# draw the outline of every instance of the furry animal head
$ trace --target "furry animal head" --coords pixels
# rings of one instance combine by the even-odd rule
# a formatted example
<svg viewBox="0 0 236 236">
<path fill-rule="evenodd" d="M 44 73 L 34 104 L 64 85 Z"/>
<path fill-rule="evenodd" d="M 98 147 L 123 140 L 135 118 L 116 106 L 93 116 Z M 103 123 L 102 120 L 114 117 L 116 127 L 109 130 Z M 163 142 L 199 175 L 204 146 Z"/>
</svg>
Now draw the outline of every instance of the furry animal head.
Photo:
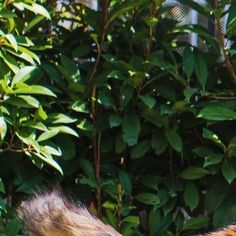
<svg viewBox="0 0 236 236">
<path fill-rule="evenodd" d="M 53 190 L 53 191 L 35 195 L 34 197 L 22 203 L 18 210 L 18 214 L 20 219 L 24 222 L 25 228 L 27 235 L 32 236 L 122 236 L 114 230 L 111 226 L 107 225 L 102 222 L 97 218 L 88 212 L 86 208 L 81 205 L 77 205 L 73 203 L 63 196 L 63 194 L 58 190 Z"/>
</svg>

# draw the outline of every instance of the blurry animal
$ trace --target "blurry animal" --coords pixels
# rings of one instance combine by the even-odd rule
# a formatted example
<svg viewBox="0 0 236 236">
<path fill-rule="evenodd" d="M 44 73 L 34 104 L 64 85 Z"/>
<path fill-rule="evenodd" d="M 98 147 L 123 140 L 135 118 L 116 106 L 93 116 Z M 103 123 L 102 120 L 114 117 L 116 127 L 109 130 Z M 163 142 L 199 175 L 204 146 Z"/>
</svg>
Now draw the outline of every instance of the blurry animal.
<svg viewBox="0 0 236 236">
<path fill-rule="evenodd" d="M 31 236 L 122 236 L 117 231 L 110 226 L 104 223 L 90 213 L 85 207 L 80 204 L 77 205 L 71 201 L 70 201 L 62 194 L 60 190 L 53 190 L 53 191 L 37 194 L 33 197 L 25 201 L 23 201 L 17 211 L 19 218 L 23 221 L 26 235 Z"/>
</svg>

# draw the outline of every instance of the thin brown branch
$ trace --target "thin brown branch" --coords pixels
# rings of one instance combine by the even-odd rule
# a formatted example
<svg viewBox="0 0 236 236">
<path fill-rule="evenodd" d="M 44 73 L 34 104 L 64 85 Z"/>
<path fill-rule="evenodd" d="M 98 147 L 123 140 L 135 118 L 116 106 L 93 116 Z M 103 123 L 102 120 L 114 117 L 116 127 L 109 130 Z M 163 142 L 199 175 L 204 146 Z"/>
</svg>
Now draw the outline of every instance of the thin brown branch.
<svg viewBox="0 0 236 236">
<path fill-rule="evenodd" d="M 233 66 L 227 53 L 225 49 L 225 35 L 223 31 L 221 19 L 221 15 L 219 14 L 217 15 L 216 16 L 216 26 L 218 35 L 217 36 L 218 42 L 223 54 L 225 67 L 227 68 L 228 72 L 229 72 L 232 79 L 232 82 L 236 84 L 236 74 L 234 70 Z M 218 0 L 215 1 L 216 7 L 216 9 L 220 9 L 220 1 Z"/>
<path fill-rule="evenodd" d="M 97 68 L 100 61 L 102 50 L 105 40 L 107 34 L 108 26 L 108 15 L 109 1 L 107 0 L 101 0 L 101 4 L 103 20 L 103 28 L 100 43 L 97 43 L 97 57 L 92 71 L 90 77 L 90 81 L 92 80 L 97 71 Z"/>
</svg>

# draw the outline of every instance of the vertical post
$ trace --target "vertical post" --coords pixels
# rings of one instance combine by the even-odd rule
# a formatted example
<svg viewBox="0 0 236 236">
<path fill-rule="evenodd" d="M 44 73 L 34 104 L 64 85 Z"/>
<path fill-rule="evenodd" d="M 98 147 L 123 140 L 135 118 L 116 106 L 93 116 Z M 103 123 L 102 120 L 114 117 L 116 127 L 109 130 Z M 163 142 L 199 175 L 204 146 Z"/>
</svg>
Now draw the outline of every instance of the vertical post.
<svg viewBox="0 0 236 236">
<path fill-rule="evenodd" d="M 193 24 L 198 24 L 198 15 L 197 11 L 196 11 L 192 9 L 190 9 L 189 13 L 190 23 Z M 190 41 L 191 45 L 196 46 L 198 45 L 198 38 L 197 33 L 191 33 L 190 36 Z"/>
</svg>

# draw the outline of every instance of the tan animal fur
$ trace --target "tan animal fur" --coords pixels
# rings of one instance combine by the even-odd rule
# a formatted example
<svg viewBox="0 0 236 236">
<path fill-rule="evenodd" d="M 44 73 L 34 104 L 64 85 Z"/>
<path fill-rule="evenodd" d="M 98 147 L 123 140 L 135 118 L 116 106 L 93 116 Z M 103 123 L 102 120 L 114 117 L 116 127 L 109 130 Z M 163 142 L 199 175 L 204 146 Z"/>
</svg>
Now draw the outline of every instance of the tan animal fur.
<svg viewBox="0 0 236 236">
<path fill-rule="evenodd" d="M 110 226 L 105 224 L 88 212 L 88 210 L 79 204 L 78 206 L 67 199 L 57 190 L 55 190 L 50 192 L 46 192 L 42 194 L 39 194 L 32 198 L 28 200 L 23 202 L 18 210 L 18 214 L 20 219 L 24 222 L 26 234 L 29 236 L 122 236 L 117 232 Z"/>
<path fill-rule="evenodd" d="M 32 198 L 28 200 L 23 202 L 18 210 L 18 214 L 20 219 L 24 222 L 26 232 L 28 236 L 122 236 L 110 226 L 105 224 L 93 215 L 89 213 L 87 209 L 80 205 L 76 205 L 67 199 L 61 194 L 59 190 L 55 190 L 50 192 L 46 192 L 42 194 L 39 194 Z M 204 236 L 236 236 L 236 225 L 232 225 L 218 231 L 201 235 Z"/>
<path fill-rule="evenodd" d="M 210 233 L 203 235 L 204 236 L 236 236 L 236 226 L 234 225 L 230 225 L 232 226 L 229 226 L 218 231 Z"/>
</svg>

